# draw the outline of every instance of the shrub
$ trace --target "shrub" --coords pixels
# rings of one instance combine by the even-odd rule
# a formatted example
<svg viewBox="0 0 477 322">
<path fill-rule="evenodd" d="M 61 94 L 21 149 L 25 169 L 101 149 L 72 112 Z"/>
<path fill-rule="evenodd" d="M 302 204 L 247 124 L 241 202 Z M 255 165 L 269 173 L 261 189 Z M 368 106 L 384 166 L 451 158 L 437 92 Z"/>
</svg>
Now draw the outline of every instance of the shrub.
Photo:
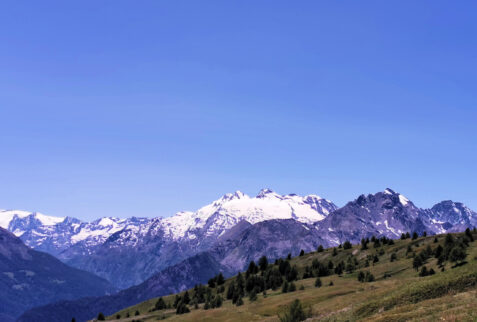
<svg viewBox="0 0 477 322">
<path fill-rule="evenodd" d="M 370 271 L 366 271 L 364 272 L 360 271 L 358 274 L 358 278 L 357 276 L 358 281 L 363 282 L 373 282 L 375 280 L 374 275 L 369 272 Z"/>
<path fill-rule="evenodd" d="M 238 300 L 237 299 L 236 306 L 240 306 L 244 304 L 242 297 L 241 296 Z"/>
<path fill-rule="evenodd" d="M 257 299 L 257 295 L 255 291 L 256 290 L 252 290 L 249 295 L 249 299 L 252 303 L 252 301 L 256 301 Z"/>
<path fill-rule="evenodd" d="M 296 291 L 296 287 L 295 283 L 291 282 L 288 287 L 288 292 L 292 292 Z"/>
<path fill-rule="evenodd" d="M 285 280 L 282 286 L 282 293 L 287 293 L 288 291 L 289 285 L 288 281 Z"/>
<path fill-rule="evenodd" d="M 296 299 L 292 303 L 287 309 L 283 316 L 279 316 L 281 322 L 289 322 L 304 321 L 307 317 L 307 315 L 304 310 L 301 304 L 300 300 Z"/>
</svg>

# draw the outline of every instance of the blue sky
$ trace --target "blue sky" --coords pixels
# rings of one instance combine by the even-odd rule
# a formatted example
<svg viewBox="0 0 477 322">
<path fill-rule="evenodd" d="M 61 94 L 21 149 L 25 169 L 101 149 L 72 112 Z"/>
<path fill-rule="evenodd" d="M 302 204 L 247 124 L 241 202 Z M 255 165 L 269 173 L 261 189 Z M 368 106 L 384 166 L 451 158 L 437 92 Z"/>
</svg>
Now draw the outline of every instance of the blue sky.
<svg viewBox="0 0 477 322">
<path fill-rule="evenodd" d="M 58 216 L 67 215 L 89 220 L 101 216 L 167 216 L 181 210 L 193 210 L 235 189 L 254 195 L 265 186 L 281 193 L 318 194 L 341 205 L 363 193 L 373 193 L 389 187 L 404 194 L 423 208 L 445 199 L 460 200 L 477 210 L 477 3 L 473 1 L 448 2 L 440 1 L 362 1 L 358 2 L 278 1 L 3 1 L 0 5 L 0 118 L 2 122 L 0 141 L 0 208 L 34 210 Z"/>
</svg>

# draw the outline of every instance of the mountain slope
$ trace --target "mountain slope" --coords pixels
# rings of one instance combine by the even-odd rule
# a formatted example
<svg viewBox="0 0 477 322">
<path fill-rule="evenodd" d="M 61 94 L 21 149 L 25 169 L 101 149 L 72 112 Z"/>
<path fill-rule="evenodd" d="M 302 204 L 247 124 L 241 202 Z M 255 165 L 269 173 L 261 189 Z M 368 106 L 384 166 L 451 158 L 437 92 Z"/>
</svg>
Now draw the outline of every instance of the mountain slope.
<svg viewBox="0 0 477 322">
<path fill-rule="evenodd" d="M 318 231 L 311 225 L 300 223 L 292 219 L 286 220 L 272 220 L 258 223 L 254 225 L 244 221 L 240 223 L 221 237 L 217 243 L 208 251 L 200 253 L 187 259 L 156 274 L 141 284 L 122 291 L 114 295 L 97 298 L 82 299 L 75 301 L 67 301 L 31 310 L 23 316 L 23 321 L 41 321 L 44 317 L 54 313 L 58 315 L 59 319 L 49 321 L 60 321 L 70 319 L 72 312 L 78 320 L 92 319 L 99 311 L 109 314 L 122 308 L 153 297 L 169 294 L 185 290 L 197 284 L 206 283 L 209 278 L 220 272 L 228 276 L 246 268 L 250 260 L 256 260 L 265 254 L 271 259 L 283 257 L 290 253 L 298 254 L 302 248 L 308 251 L 316 249 L 323 241 L 319 236 Z"/>
<path fill-rule="evenodd" d="M 0 313 L 3 322 L 12 320 L 27 309 L 62 299 L 69 300 L 92 295 L 103 295 L 116 291 L 107 281 L 90 273 L 69 267 L 58 260 L 51 255 L 33 250 L 24 245 L 22 241 L 6 230 L 0 227 L 0 303 Z"/>
<path fill-rule="evenodd" d="M 470 241 L 467 234 L 454 234 L 452 244 L 456 247 L 467 238 L 468 246 L 464 248 L 466 259 L 458 266 L 446 258 L 440 267 L 435 256 L 438 246 L 446 248 L 448 244 L 446 236 L 429 236 L 416 239 L 397 240 L 392 243 L 382 241 L 378 248 L 373 247 L 372 242 L 367 249 L 362 249 L 361 245 L 355 245 L 349 249 L 339 248 L 335 256 L 333 249 L 309 253 L 288 260 L 291 267 L 295 266 L 298 272 L 297 278 L 292 280 L 296 285 L 296 290 L 283 291 L 282 286 L 275 289 L 267 287 L 265 296 L 257 282 L 255 286 L 259 291 L 255 300 L 250 299 L 251 291 L 244 291 L 243 306 L 237 306 L 225 297 L 232 283 L 237 288 L 237 276 L 225 281 L 225 292 L 221 293 L 218 288 L 208 288 L 213 296 L 220 294 L 223 299 L 223 303 L 220 308 L 205 309 L 204 302 L 200 302 L 196 308 L 192 302 L 188 306 L 191 312 L 177 316 L 175 308 L 153 310 L 157 297 L 121 310 L 111 315 L 107 320 L 116 320 L 116 315 L 120 316 L 120 321 L 128 321 L 132 318 L 147 321 L 167 320 L 176 321 L 249 321 L 275 320 L 284 314 L 286 309 L 295 299 L 299 299 L 303 305 L 305 314 L 310 314 L 313 320 L 356 321 L 422 320 L 454 320 L 473 321 L 477 315 L 475 308 L 477 304 L 477 241 Z M 24 314 L 19 321 L 40 321 L 48 316 L 50 311 L 54 313 L 63 310 L 80 314 L 88 305 L 71 302 L 66 306 L 57 305 L 34 309 Z M 336 268 L 341 262 L 354 263 L 352 268 L 339 273 L 332 269 L 327 272 L 321 272 L 313 266 L 314 261 L 327 265 L 330 260 Z M 426 256 L 419 270 L 413 268 L 413 256 Z M 370 272 L 375 279 L 359 282 L 358 276 L 360 272 Z M 262 272 L 258 271 L 247 283 L 246 273 L 241 276 L 245 281 L 244 286 L 262 276 Z M 176 295 L 183 297 L 182 293 L 163 297 L 166 304 L 173 305 Z M 270 264 L 263 276 L 267 276 L 268 272 L 280 270 L 280 264 Z M 421 276 L 423 266 L 434 271 L 433 275 Z M 322 285 L 316 288 L 315 282 L 319 273 Z M 194 289 L 188 289 L 189 298 L 194 298 Z M 378 258 L 377 262 L 369 264 L 369 258 Z M 93 310 L 99 311 L 105 306 L 95 306 Z M 472 238 L 477 240 L 477 231 L 473 231 Z M 84 316 L 74 316 L 80 321 L 84 320 Z M 281 281 L 285 281 L 287 274 L 281 275 Z M 194 273 L 188 269 L 185 275 Z M 61 321 L 53 317 L 50 321 Z M 137 296 L 134 292 L 129 298 Z M 137 310 L 140 316 L 134 316 Z M 393 253 L 395 260 L 390 260 Z"/>
</svg>

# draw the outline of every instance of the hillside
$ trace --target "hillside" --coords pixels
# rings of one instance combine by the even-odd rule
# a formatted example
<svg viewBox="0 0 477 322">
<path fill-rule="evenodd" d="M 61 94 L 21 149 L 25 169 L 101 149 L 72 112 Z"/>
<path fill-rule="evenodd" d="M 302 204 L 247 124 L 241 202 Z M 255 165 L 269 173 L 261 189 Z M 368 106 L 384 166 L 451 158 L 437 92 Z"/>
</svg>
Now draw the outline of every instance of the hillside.
<svg viewBox="0 0 477 322">
<path fill-rule="evenodd" d="M 284 261 L 297 268 L 297 279 L 293 281 L 297 290 L 284 293 L 280 284 L 275 290 L 267 289 L 265 295 L 260 286 L 260 275 L 267 279 L 269 272 L 279 270 L 279 265 L 270 265 L 263 272 L 259 269 L 247 279 L 247 273 L 242 273 L 245 288 L 254 289 L 258 292 L 243 290 L 243 305 L 238 306 L 226 297 L 232 284 L 237 288 L 237 275 L 225 281 L 224 287 L 205 287 L 205 303 L 194 304 L 200 296 L 192 289 L 188 290 L 190 302 L 187 306 L 191 313 L 178 314 L 173 302 L 183 310 L 184 292 L 178 295 L 182 298 L 177 301 L 177 295 L 162 297 L 167 307 L 161 310 L 154 310 L 157 298 L 124 309 L 106 318 L 112 321 L 155 321 L 159 319 L 174 321 L 279 321 L 279 317 L 283 318 L 291 303 L 296 299 L 300 300 L 305 315 L 314 320 L 364 320 L 371 321 L 432 320 L 442 318 L 447 320 L 474 321 L 477 317 L 477 240 L 477 231 L 464 234 L 441 235 L 395 240 L 391 242 L 385 239 L 375 243 L 369 242 L 364 250 L 362 245 L 353 245 L 350 249 L 336 248 L 336 256 L 332 247 L 321 252 L 313 252 Z M 364 282 L 357 281 L 360 272 L 373 274 L 374 281 Z M 222 299 L 222 306 L 205 310 L 204 306 L 215 306 L 218 293 Z M 341 274 L 334 272 L 342 261 L 345 268 Z M 323 267 L 328 267 L 330 260 L 334 266 L 329 275 Z M 432 269 L 435 274 L 423 277 L 423 266 L 428 272 Z M 314 286 L 318 275 L 328 275 L 320 277 L 322 287 Z M 466 255 L 460 254 L 459 249 L 463 249 Z"/>
<path fill-rule="evenodd" d="M 104 295 L 117 291 L 110 283 L 90 273 L 67 266 L 51 255 L 33 250 L 23 244 L 21 240 L 2 228 L 0 228 L 0 296 L 0 321 L 12 321 L 27 309 L 59 300 L 71 300 L 86 296 L 93 296 Z"/>
</svg>

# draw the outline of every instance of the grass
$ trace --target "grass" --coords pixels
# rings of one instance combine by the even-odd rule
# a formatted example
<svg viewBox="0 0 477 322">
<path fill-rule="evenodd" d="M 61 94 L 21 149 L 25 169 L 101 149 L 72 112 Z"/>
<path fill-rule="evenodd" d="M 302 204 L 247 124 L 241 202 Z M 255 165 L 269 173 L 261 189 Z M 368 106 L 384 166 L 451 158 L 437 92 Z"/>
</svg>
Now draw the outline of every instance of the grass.
<svg viewBox="0 0 477 322">
<path fill-rule="evenodd" d="M 120 311 L 106 319 L 112 321 L 156 321 L 164 319 L 170 321 L 279 321 L 279 316 L 293 300 L 299 299 L 305 308 L 311 311 L 311 321 L 431 321 L 442 319 L 449 321 L 477 321 L 477 242 L 472 242 L 467 250 L 467 264 L 452 268 L 451 263 L 446 263 L 443 273 L 437 265 L 437 260 L 432 258 L 427 261 L 426 266 L 436 271 L 435 275 L 420 278 L 417 271 L 412 268 L 412 255 L 405 252 L 410 244 L 414 252 L 418 253 L 429 245 L 434 248 L 444 243 L 444 236 L 438 236 L 439 242 L 434 244 L 434 235 L 413 240 L 396 240 L 394 245 L 383 245 L 384 255 L 379 256 L 379 262 L 366 268 L 362 267 L 367 256 L 378 252 L 370 242 L 368 250 L 361 250 L 358 244 L 347 250 L 340 249 L 337 256 L 332 257 L 332 249 L 328 249 L 321 253 L 311 253 L 291 259 L 291 265 L 297 265 L 301 277 L 306 265 L 310 266 L 314 258 L 326 263 L 331 258 L 334 262 L 345 261 L 352 254 L 357 258 L 361 267 L 353 273 L 340 276 L 334 275 L 321 278 L 323 287 L 318 288 L 314 287 L 315 278 L 302 279 L 295 282 L 298 291 L 282 294 L 280 289 L 267 291 L 266 298 L 261 292 L 253 303 L 244 297 L 244 305 L 237 307 L 227 299 L 221 308 L 204 310 L 202 303 L 197 310 L 190 306 L 191 313 L 176 316 L 174 309 L 150 312 L 158 298 L 146 301 Z M 358 270 L 369 270 L 377 280 L 371 283 L 361 283 L 356 280 Z M 392 253 L 397 253 L 397 260 L 391 263 L 390 258 Z M 175 295 L 164 297 L 166 302 L 172 302 Z M 120 314 L 123 319 L 115 320 L 116 314 Z M 136 310 L 142 313 L 138 316 L 133 316 Z M 328 286 L 330 281 L 334 281 L 334 286 Z M 124 318 L 129 311 L 130 317 Z M 231 279 L 225 285 L 227 289 Z M 299 289 L 303 284 L 304 290 Z"/>
</svg>

